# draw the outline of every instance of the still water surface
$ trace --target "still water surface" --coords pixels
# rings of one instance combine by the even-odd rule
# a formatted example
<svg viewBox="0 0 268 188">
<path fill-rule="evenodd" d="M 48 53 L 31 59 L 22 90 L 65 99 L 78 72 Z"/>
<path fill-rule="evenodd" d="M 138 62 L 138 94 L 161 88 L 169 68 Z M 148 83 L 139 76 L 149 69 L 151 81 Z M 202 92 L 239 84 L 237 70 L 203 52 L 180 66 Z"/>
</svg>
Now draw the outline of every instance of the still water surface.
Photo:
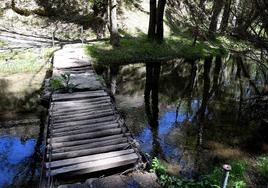
<svg viewBox="0 0 268 188">
<path fill-rule="evenodd" d="M 19 121 L 14 121 L 14 124 L 4 125 L 2 121 L 0 132 L 0 187 L 38 187 L 40 173 L 41 155 L 42 146 L 41 145 L 42 141 L 40 137 L 40 121 L 38 121 L 38 116 L 36 117 L 33 116 L 35 122 L 28 123 L 24 123 L 20 124 Z M 23 115 L 19 117 L 15 117 L 16 120 L 20 119 L 25 120 Z M 12 122 L 9 118 L 9 122 Z M 7 122 L 7 119 L 4 120 Z"/>
<path fill-rule="evenodd" d="M 183 175 L 187 177 L 192 177 L 201 173 L 208 173 L 213 167 L 222 165 L 226 161 L 245 158 L 256 154 L 260 154 L 267 151 L 263 119 L 267 110 L 258 113 L 251 109 L 258 109 L 258 102 L 254 99 L 258 92 L 262 93 L 266 82 L 264 75 L 257 65 L 250 62 L 242 62 L 243 70 L 241 66 L 241 62 L 234 58 L 229 57 L 228 59 L 220 59 L 214 58 L 210 61 L 190 61 L 180 60 L 169 63 L 162 63 L 159 70 L 159 65 L 151 65 L 147 67 L 143 64 L 128 65 L 112 68 L 108 71 L 104 68 L 99 68 L 98 72 L 104 76 L 107 84 L 115 94 L 116 102 L 129 128 L 141 145 L 141 149 L 151 157 L 159 157 L 168 167 L 170 172 L 175 175 Z M 250 78 L 246 77 L 248 72 Z"/>
</svg>

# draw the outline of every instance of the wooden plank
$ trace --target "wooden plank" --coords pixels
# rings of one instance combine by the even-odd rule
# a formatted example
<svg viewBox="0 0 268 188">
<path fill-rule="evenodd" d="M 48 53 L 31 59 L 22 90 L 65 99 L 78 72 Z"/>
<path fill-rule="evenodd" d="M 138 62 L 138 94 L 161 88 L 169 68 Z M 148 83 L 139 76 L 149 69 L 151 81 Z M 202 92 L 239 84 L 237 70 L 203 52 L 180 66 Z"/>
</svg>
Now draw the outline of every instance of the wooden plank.
<svg viewBox="0 0 268 188">
<path fill-rule="evenodd" d="M 95 98 L 83 99 L 79 99 L 71 101 L 59 101 L 50 103 L 54 106 L 54 107 L 66 104 L 76 104 L 85 103 L 89 103 L 93 105 L 93 104 L 97 104 L 101 102 L 108 101 L 110 102 L 111 100 L 110 96 L 104 96 L 102 97 Z"/>
<path fill-rule="evenodd" d="M 55 113 L 53 114 L 59 113 L 57 114 L 63 113 L 67 113 L 71 111 L 73 112 L 76 111 L 80 111 L 93 109 L 104 108 L 102 107 L 112 106 L 112 103 L 109 101 L 101 101 L 97 103 L 86 103 L 72 104 L 65 105 L 61 106 L 54 107 L 51 109 L 51 113 Z"/>
<path fill-rule="evenodd" d="M 86 66 L 84 67 L 80 67 L 66 68 L 59 69 L 57 70 L 64 71 L 88 71 L 92 72 L 93 75 L 94 73 L 94 72 L 90 66 Z"/>
<path fill-rule="evenodd" d="M 110 158 L 124 155 L 134 153 L 134 150 L 132 149 L 127 149 L 129 150 L 116 151 L 99 154 L 92 155 L 81 157 L 73 158 L 62 160 L 55 161 L 51 162 L 48 162 L 44 165 L 46 165 L 46 168 L 56 168 L 76 164 L 93 161 Z"/>
<path fill-rule="evenodd" d="M 78 109 L 74 108 L 74 109 L 71 108 L 64 111 L 57 112 L 53 112 L 53 116 L 57 116 L 66 115 L 66 116 L 76 114 L 85 113 L 90 112 L 96 110 L 110 109 L 114 109 L 111 104 L 105 104 L 107 105 L 103 105 L 94 107 L 86 108 Z"/>
<path fill-rule="evenodd" d="M 60 136 L 73 135 L 82 133 L 86 133 L 91 132 L 100 131 L 113 128 L 118 128 L 119 126 L 119 124 L 117 123 L 113 123 L 115 124 L 111 124 L 99 126 L 83 127 L 79 128 L 81 129 L 72 130 L 57 132 L 52 132 L 53 137 L 56 136 Z"/>
<path fill-rule="evenodd" d="M 66 122 L 75 121 L 73 122 L 78 121 L 92 119 L 99 118 L 115 114 L 116 113 L 112 110 L 106 110 L 108 111 L 104 111 L 96 113 L 86 115 L 82 116 L 77 115 L 72 118 L 66 118 L 62 117 L 61 119 L 57 119 L 52 122 L 56 123 L 62 123 Z"/>
<path fill-rule="evenodd" d="M 83 92 L 76 92 L 69 94 L 53 94 L 52 96 L 52 100 L 53 102 L 58 101 L 72 100 L 77 99 L 95 98 L 99 97 L 108 96 L 108 94 L 102 90 L 95 90 L 97 91 Z"/>
<path fill-rule="evenodd" d="M 51 176 L 55 176 L 55 175 L 73 172 L 77 171 L 82 172 L 82 170 L 86 170 L 82 173 L 90 173 L 103 170 L 109 169 L 135 163 L 138 159 L 138 157 L 136 153 L 132 153 L 132 154 L 125 155 L 111 158 L 103 159 L 95 161 L 87 162 L 73 165 L 56 169 L 55 170 L 51 170 Z"/>
<path fill-rule="evenodd" d="M 68 73 L 73 74 L 79 74 L 88 73 L 93 74 L 95 73 L 91 70 L 87 69 L 83 70 L 59 70 L 53 71 L 53 74 L 59 75 L 60 74 Z"/>
<path fill-rule="evenodd" d="M 60 101 L 52 102 L 51 104 L 55 106 L 55 104 L 60 104 L 58 105 L 65 104 L 69 104 L 73 102 L 74 103 L 92 103 L 96 102 L 96 103 L 100 101 L 105 100 L 109 101 L 111 100 L 110 96 L 104 96 L 95 98 L 82 99 L 84 98 L 80 99 L 73 100 L 67 101 Z"/>
<path fill-rule="evenodd" d="M 50 138 L 48 139 L 48 143 L 62 142 L 78 140 L 93 138 L 97 138 L 103 136 L 108 136 L 116 134 L 119 134 L 125 131 L 120 128 L 115 128 L 117 129 L 110 129 L 102 131 L 94 132 L 90 133 L 86 133 L 74 135 L 65 136 L 53 137 L 52 139 Z"/>
<path fill-rule="evenodd" d="M 70 158 L 77 157 L 78 157 L 95 154 L 103 153 L 113 151 L 121 150 L 126 149 L 129 145 L 129 143 L 121 143 L 123 144 L 119 144 L 106 146 L 95 148 L 87 149 L 83 149 L 76 151 L 65 152 L 59 153 L 53 153 L 52 151 L 51 158 L 53 161 L 55 160 L 64 159 Z M 47 156 L 48 157 L 49 157 L 48 153 Z"/>
<path fill-rule="evenodd" d="M 82 99 L 91 98 L 95 98 L 99 97 L 108 96 L 108 94 L 106 93 L 100 94 L 102 93 L 96 93 L 98 94 L 93 93 L 92 94 L 88 95 L 90 94 L 84 95 L 76 95 L 63 97 L 57 96 L 59 97 L 52 97 L 52 100 L 53 102 L 58 101 L 64 101 L 71 100 Z"/>
<path fill-rule="evenodd" d="M 69 66 L 64 66 L 66 67 L 62 66 L 64 67 L 54 67 L 54 69 L 60 69 L 58 70 L 71 68 L 88 67 L 92 67 L 91 63 L 88 61 L 82 60 L 83 63 L 77 64 L 69 64 Z M 65 53 L 60 56 L 66 56 L 66 53 Z"/>
<path fill-rule="evenodd" d="M 82 96 L 87 95 L 96 94 L 100 94 L 107 93 L 103 90 L 97 90 L 93 91 L 83 91 L 79 92 L 67 93 L 54 93 L 53 96 L 56 97 L 67 97 L 75 95 L 84 95 Z"/>
<path fill-rule="evenodd" d="M 105 141 L 98 142 L 87 144 L 80 145 L 76 146 L 66 147 L 59 148 L 52 150 L 53 155 L 54 154 L 57 153 L 62 153 L 66 152 L 82 150 L 87 149 L 91 149 L 97 147 L 103 147 L 105 146 L 118 144 L 127 143 L 127 138 L 117 138 L 117 139 Z"/>
<path fill-rule="evenodd" d="M 53 115 L 54 119 L 53 117 L 54 122 L 58 122 L 58 120 L 76 119 L 78 118 L 81 119 L 89 119 L 86 117 L 91 117 L 92 115 L 103 114 L 113 112 L 115 111 L 110 107 L 106 108 L 100 109 L 96 109 L 89 111 L 77 113 L 74 112 L 73 114 L 65 114 Z"/>
<path fill-rule="evenodd" d="M 47 148 L 53 148 L 51 149 L 57 148 L 73 146 L 77 146 L 77 145 L 93 143 L 102 141 L 111 140 L 118 138 L 122 138 L 126 136 L 130 136 L 130 133 L 126 133 L 124 134 L 120 134 L 108 136 L 101 137 L 99 138 L 94 138 L 82 140 L 75 141 L 63 142 L 55 143 L 51 143 L 51 145 L 47 145 Z"/>
<path fill-rule="evenodd" d="M 80 106 L 69 106 L 69 107 L 67 106 L 59 108 L 53 109 L 55 108 L 51 109 L 50 114 L 54 113 L 53 114 L 53 115 L 58 114 L 69 113 L 73 112 L 73 113 L 77 111 L 77 112 L 82 111 L 86 111 L 93 110 L 97 109 L 106 108 L 109 106 L 113 107 L 112 106 L 112 103 L 107 101 L 100 101 L 102 102 L 92 104 L 82 103 L 81 102 Z"/>
<path fill-rule="evenodd" d="M 84 64 L 86 65 L 81 65 L 73 67 L 68 67 L 58 68 L 55 69 L 59 70 L 63 70 L 68 69 L 66 70 L 71 69 L 76 69 L 87 68 L 92 69 L 92 65 L 90 64 Z"/>
<path fill-rule="evenodd" d="M 99 100 L 101 101 L 93 102 L 89 102 L 73 103 L 69 103 L 68 105 L 68 103 L 51 106 L 54 108 L 52 108 L 53 112 L 57 112 L 57 111 L 59 112 L 70 109 L 71 110 L 76 109 L 80 110 L 78 109 L 94 108 L 102 106 L 110 105 L 112 104 L 111 101 L 107 100 Z"/>
<path fill-rule="evenodd" d="M 83 125 L 87 124 L 91 124 L 103 122 L 106 122 L 115 120 L 117 118 L 113 115 L 111 115 L 109 116 L 101 117 L 93 119 L 81 120 L 73 122 L 69 122 L 57 123 L 53 123 L 53 128 L 60 128 L 68 126 Z"/>
<path fill-rule="evenodd" d="M 110 125 L 114 125 L 115 124 L 119 126 L 117 122 L 115 121 L 111 121 L 107 122 L 104 122 L 93 124 L 78 125 L 72 126 L 68 126 L 60 128 L 55 128 L 50 130 L 50 131 L 52 134 L 57 133 L 72 131 L 80 130 L 83 129 L 83 130 L 90 129 L 94 129 L 98 127 L 102 127 Z"/>
</svg>

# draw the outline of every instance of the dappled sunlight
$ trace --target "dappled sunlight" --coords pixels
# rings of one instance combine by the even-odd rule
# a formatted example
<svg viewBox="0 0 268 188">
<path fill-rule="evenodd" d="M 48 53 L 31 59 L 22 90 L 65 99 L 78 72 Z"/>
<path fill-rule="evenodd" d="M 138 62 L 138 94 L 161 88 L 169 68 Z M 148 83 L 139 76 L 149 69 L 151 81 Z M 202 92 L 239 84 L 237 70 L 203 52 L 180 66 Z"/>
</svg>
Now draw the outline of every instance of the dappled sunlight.
<svg viewBox="0 0 268 188">
<path fill-rule="evenodd" d="M 246 157 L 246 154 L 237 147 L 238 148 L 232 147 L 231 147 L 227 145 L 217 142 L 210 141 L 212 142 L 208 142 L 207 145 L 215 157 L 219 158 L 221 160 L 229 160 L 242 159 Z"/>
</svg>

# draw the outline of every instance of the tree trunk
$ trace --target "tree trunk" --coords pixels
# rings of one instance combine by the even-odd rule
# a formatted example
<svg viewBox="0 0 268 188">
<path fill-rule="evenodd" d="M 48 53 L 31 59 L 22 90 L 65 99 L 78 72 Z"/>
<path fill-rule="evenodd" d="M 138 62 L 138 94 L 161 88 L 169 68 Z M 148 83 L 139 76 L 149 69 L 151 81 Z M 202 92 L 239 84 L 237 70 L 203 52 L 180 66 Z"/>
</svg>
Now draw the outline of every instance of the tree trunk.
<svg viewBox="0 0 268 188">
<path fill-rule="evenodd" d="M 156 8 L 156 0 L 150 0 L 150 17 L 149 22 L 148 37 L 150 40 L 154 40 L 155 39 L 156 31 L 156 17 L 157 13 Z"/>
<path fill-rule="evenodd" d="M 200 0 L 199 2 L 199 6 L 205 13 L 205 4 L 206 0 Z"/>
<path fill-rule="evenodd" d="M 213 9 L 212 7 L 213 11 L 210 24 L 209 29 L 209 36 L 212 40 L 213 39 L 215 38 L 215 34 L 217 30 L 218 18 L 221 11 L 222 10 L 223 2 L 222 0 L 214 0 Z"/>
<path fill-rule="evenodd" d="M 163 42 L 164 32 L 163 20 L 165 7 L 166 3 L 166 0 L 160 0 L 158 1 L 157 18 L 157 34 L 156 32 L 157 40 L 160 44 L 161 43 Z"/>
<path fill-rule="evenodd" d="M 110 43 L 114 46 L 119 46 L 119 37 L 117 25 L 117 0 L 109 0 L 109 5 L 110 21 Z"/>
<path fill-rule="evenodd" d="M 225 32 L 228 25 L 230 14 L 231 10 L 231 6 L 232 0 L 226 0 L 225 3 L 223 15 L 220 27 L 221 33 L 224 33 Z"/>
</svg>

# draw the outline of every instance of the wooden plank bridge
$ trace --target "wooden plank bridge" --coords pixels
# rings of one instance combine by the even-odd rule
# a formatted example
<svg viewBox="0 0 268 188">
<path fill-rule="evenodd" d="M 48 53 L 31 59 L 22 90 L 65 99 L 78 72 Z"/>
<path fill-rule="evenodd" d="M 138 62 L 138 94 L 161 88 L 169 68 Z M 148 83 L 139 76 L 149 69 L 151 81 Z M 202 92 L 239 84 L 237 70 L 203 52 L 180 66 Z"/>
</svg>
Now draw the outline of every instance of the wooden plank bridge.
<svg viewBox="0 0 268 188">
<path fill-rule="evenodd" d="M 82 48 L 64 48 L 55 53 L 53 67 L 53 77 L 66 73 L 70 73 L 70 83 L 75 84 L 77 91 L 70 93 L 63 93 L 55 92 L 52 94 L 49 111 L 49 115 L 46 144 L 46 150 L 41 187 L 49 187 L 53 184 L 53 180 L 59 176 L 73 176 L 89 174 L 99 172 L 105 172 L 114 170 L 115 168 L 126 167 L 121 169 L 131 168 L 141 163 L 141 156 L 133 139 L 125 125 L 124 121 L 118 113 L 111 98 L 103 86 L 98 79 L 89 61 L 84 54 Z"/>
</svg>

